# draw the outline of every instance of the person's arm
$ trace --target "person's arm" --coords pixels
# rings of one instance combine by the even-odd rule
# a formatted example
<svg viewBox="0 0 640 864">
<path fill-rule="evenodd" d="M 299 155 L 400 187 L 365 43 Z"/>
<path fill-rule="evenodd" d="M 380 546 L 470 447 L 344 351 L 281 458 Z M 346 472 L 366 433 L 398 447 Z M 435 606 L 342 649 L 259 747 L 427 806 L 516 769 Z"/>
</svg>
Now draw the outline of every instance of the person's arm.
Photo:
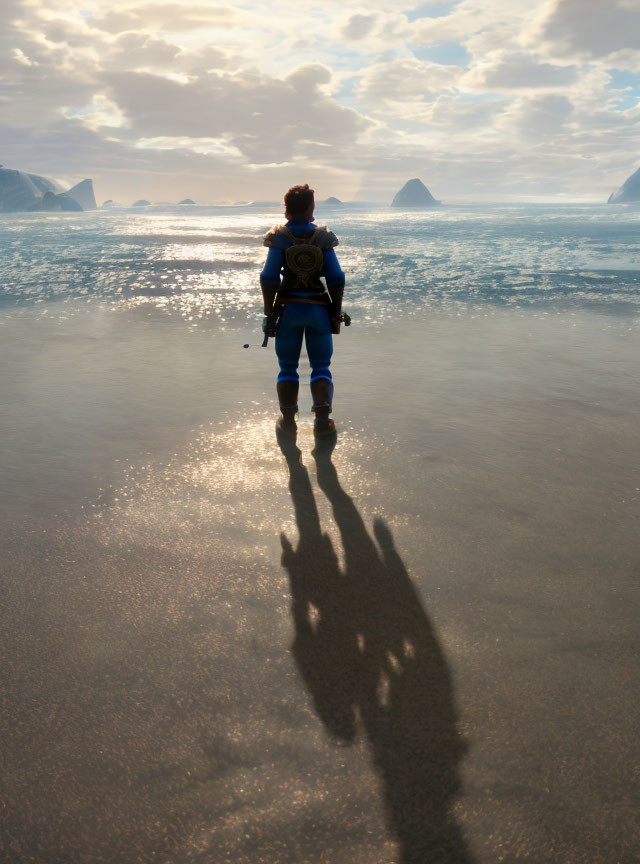
<svg viewBox="0 0 640 864">
<path fill-rule="evenodd" d="M 324 259 L 323 274 L 331 299 L 331 317 L 336 318 L 340 316 L 341 312 L 345 281 L 345 275 L 341 268 L 335 252 L 333 248 L 329 248 L 324 251 Z"/>
<path fill-rule="evenodd" d="M 273 305 L 276 294 L 280 286 L 280 277 L 283 261 L 283 251 L 275 246 L 270 246 L 265 264 L 260 275 L 260 282 L 262 291 L 264 308 L 264 314 L 268 316 L 272 314 Z"/>
</svg>

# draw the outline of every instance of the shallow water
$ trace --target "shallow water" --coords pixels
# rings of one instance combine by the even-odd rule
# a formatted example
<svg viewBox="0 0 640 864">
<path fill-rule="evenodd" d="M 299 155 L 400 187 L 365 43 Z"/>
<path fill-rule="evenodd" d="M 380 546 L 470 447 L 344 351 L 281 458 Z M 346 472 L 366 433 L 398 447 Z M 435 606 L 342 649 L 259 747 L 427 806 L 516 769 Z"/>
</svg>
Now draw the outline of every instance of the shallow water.
<svg viewBox="0 0 640 864">
<path fill-rule="evenodd" d="M 637 314 L 640 302 L 640 209 L 574 205 L 561 207 L 523 207 L 447 208 L 437 211 L 400 213 L 390 209 L 368 210 L 349 208 L 316 213 L 319 224 L 327 221 L 340 237 L 339 257 L 347 275 L 349 304 L 364 322 L 377 322 L 434 308 L 450 312 L 479 311 L 491 305 L 546 310 L 593 307 L 607 311 Z M 266 254 L 259 237 L 282 218 L 280 212 L 250 208 L 185 207 L 59 215 L 27 214 L 0 217 L 0 297 L 7 308 L 18 304 L 78 298 L 103 298 L 112 303 L 142 304 L 177 311 L 192 323 L 205 318 L 223 326 L 253 314 L 256 307 L 256 272 Z"/>
<path fill-rule="evenodd" d="M 636 735 L 638 520 L 640 506 L 639 341 L 633 238 L 621 239 L 635 217 L 625 211 L 563 209 L 555 214 L 515 208 L 492 219 L 477 213 L 476 270 L 466 237 L 474 214 L 411 217 L 427 237 L 433 220 L 449 261 L 466 254 L 453 297 L 424 289 L 418 245 L 401 252 L 384 286 L 381 249 L 396 243 L 403 217 L 344 213 L 330 221 L 345 240 L 341 258 L 351 276 L 354 325 L 335 340 L 335 415 L 340 433 L 334 453 L 313 455 L 307 364 L 303 364 L 299 448 L 282 452 L 273 435 L 275 356 L 259 346 L 255 274 L 265 251 L 248 240 L 270 223 L 272 214 L 227 214 L 220 243 L 184 240 L 209 213 L 96 214 L 84 220 L 41 217 L 32 259 L 46 268 L 47 231 L 60 267 L 63 247 L 72 259 L 57 299 L 28 266 L 21 273 L 32 294 L 5 297 L 0 330 L 0 500 L 3 584 L 2 737 L 5 744 L 3 857 L 10 862 L 171 862 L 390 864 L 424 859 L 481 864 L 520 860 L 602 864 L 635 862 L 633 765 Z M 512 263 L 538 220 L 547 238 L 526 265 L 535 273 L 553 258 L 564 275 L 587 266 L 589 239 L 610 232 L 620 278 L 599 280 L 597 298 L 528 286 L 524 305 L 487 288 L 498 233 Z M 197 290 L 176 290 L 190 263 L 169 265 L 172 243 L 176 262 L 202 261 Z M 156 296 L 136 293 L 134 278 L 172 286 Z M 412 277 L 421 286 L 402 307 L 392 299 Z M 214 270 L 224 256 L 238 264 L 225 284 Z M 371 259 L 380 282 L 364 277 Z"/>
</svg>

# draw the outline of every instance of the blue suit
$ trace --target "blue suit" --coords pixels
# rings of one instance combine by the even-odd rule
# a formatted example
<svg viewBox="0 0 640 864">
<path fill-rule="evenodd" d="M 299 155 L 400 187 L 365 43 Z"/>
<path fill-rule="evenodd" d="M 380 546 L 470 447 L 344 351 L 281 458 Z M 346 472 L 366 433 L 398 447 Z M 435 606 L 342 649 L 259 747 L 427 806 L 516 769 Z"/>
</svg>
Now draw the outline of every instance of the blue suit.
<svg viewBox="0 0 640 864">
<path fill-rule="evenodd" d="M 331 381 L 330 365 L 333 349 L 331 320 L 328 306 L 294 302 L 296 298 L 318 298 L 318 292 L 294 290 L 286 293 L 287 298 L 291 298 L 287 303 L 281 318 L 275 342 L 276 352 L 280 367 L 278 382 L 299 380 L 298 367 L 302 344 L 304 338 L 312 371 L 311 382 L 321 378 Z M 285 262 L 284 251 L 292 243 L 283 235 L 278 235 L 277 245 L 270 245 L 268 255 L 260 277 L 261 285 L 272 288 L 280 286 L 282 270 Z M 324 278 L 328 289 L 344 287 L 345 278 L 333 248 L 323 249 L 323 269 L 319 275 Z M 312 235 L 317 226 L 312 222 L 291 220 L 285 225 L 295 237 L 304 237 Z"/>
</svg>

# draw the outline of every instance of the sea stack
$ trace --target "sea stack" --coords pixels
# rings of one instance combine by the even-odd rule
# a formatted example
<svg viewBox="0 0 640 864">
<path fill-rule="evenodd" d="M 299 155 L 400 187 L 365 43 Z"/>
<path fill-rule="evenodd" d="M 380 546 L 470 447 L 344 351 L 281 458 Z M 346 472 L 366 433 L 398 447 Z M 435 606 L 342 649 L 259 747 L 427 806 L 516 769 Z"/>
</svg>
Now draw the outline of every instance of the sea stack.
<svg viewBox="0 0 640 864">
<path fill-rule="evenodd" d="M 617 203 L 636 202 L 640 201 L 640 167 L 623 184 L 616 192 L 611 194 L 607 203 Z"/>
<path fill-rule="evenodd" d="M 415 178 L 406 182 L 400 191 L 394 196 L 391 206 L 401 208 L 433 208 L 441 206 L 441 202 L 433 198 L 430 192 L 420 179 Z"/>
<path fill-rule="evenodd" d="M 97 205 L 94 192 L 92 179 L 85 179 L 67 191 L 66 195 L 71 198 L 79 204 L 83 210 L 90 210 L 97 209 Z"/>
</svg>

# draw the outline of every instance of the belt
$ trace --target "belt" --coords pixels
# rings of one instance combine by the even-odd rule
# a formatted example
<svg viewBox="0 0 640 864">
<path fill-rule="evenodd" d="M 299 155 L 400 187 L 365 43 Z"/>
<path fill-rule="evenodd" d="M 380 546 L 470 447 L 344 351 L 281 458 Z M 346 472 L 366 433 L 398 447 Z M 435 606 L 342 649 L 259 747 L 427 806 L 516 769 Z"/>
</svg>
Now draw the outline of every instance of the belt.
<svg viewBox="0 0 640 864">
<path fill-rule="evenodd" d="M 319 305 L 327 307 L 328 305 L 325 300 L 308 298 L 300 298 L 293 297 L 284 299 L 286 298 L 276 300 L 276 305 L 286 305 L 289 303 L 304 303 L 314 305 Z"/>
</svg>

